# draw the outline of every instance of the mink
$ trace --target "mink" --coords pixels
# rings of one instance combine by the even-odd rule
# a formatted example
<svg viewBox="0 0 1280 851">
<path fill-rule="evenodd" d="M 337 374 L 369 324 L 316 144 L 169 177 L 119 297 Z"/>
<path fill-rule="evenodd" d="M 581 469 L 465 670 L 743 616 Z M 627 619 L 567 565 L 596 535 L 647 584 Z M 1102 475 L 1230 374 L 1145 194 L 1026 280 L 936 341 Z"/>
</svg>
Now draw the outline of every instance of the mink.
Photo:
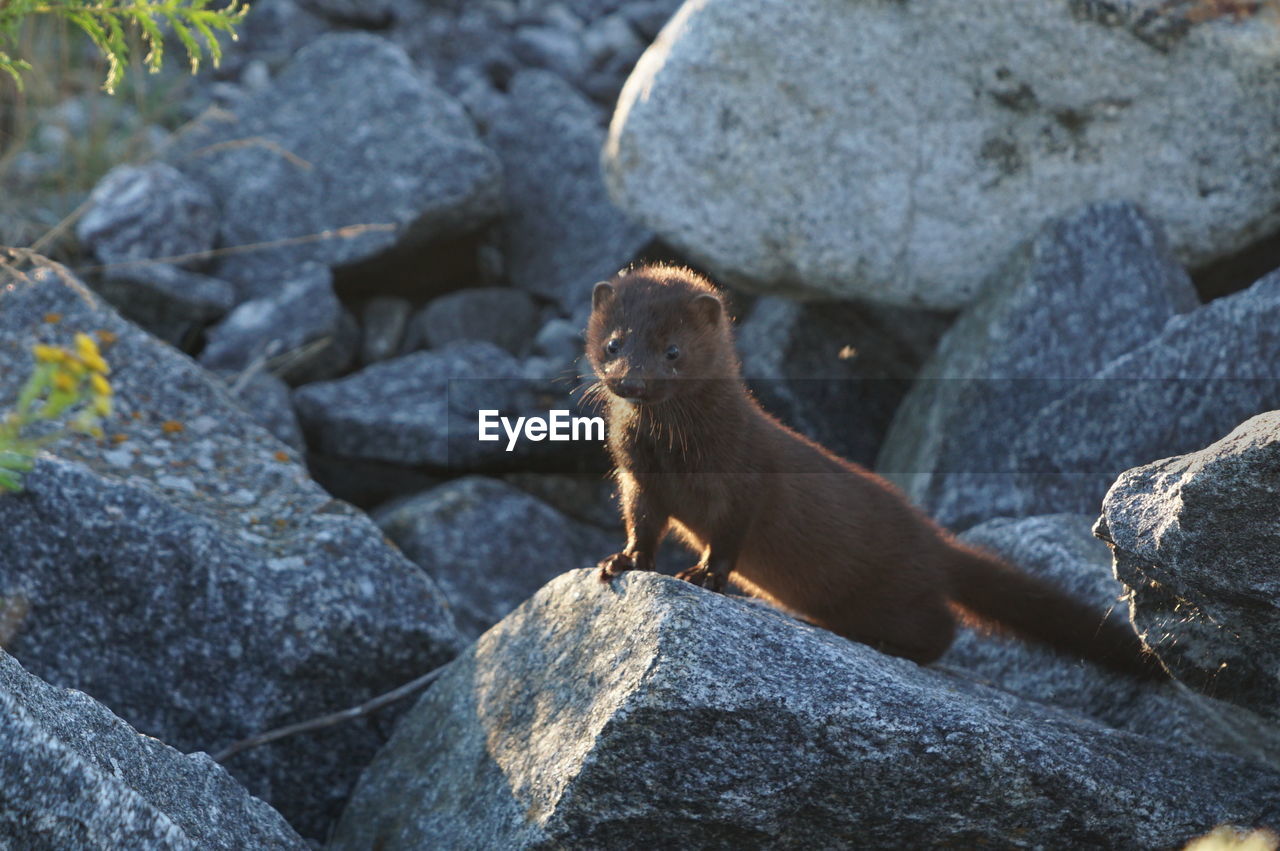
<svg viewBox="0 0 1280 851">
<path fill-rule="evenodd" d="M 585 353 L 598 379 L 591 391 L 607 403 L 608 438 L 626 531 L 625 549 L 600 561 L 599 577 L 606 582 L 626 570 L 653 570 L 657 547 L 672 532 L 701 557 L 677 577 L 716 592 L 730 583 L 831 632 L 924 665 L 938 659 L 953 641 L 958 617 L 986 628 L 1046 644 L 1057 651 L 1145 679 L 1167 679 L 1167 674 L 1131 628 L 988 552 L 959 541 L 911 503 L 892 483 L 788 428 L 761 408 L 743 383 L 724 297 L 711 282 L 687 269 L 661 264 L 628 269 L 594 287 Z"/>
</svg>

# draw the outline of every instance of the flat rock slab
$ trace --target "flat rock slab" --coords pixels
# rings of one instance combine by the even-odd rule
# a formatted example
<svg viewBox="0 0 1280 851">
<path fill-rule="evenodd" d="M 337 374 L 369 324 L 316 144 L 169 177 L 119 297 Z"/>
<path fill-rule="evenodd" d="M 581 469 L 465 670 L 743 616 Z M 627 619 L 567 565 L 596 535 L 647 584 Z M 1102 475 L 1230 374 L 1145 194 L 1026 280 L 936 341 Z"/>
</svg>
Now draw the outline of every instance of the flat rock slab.
<svg viewBox="0 0 1280 851">
<path fill-rule="evenodd" d="M 1171 847 L 1224 821 L 1247 826 L 1280 820 L 1280 773 L 1260 765 L 1122 732 L 898 659 L 797 622 L 760 604 L 733 600 L 660 575 L 632 573 L 605 585 L 590 570 L 560 576 L 478 640 L 422 698 L 363 777 L 331 845 L 336 851 L 441 847 L 741 848 L 746 847 Z"/>
<path fill-rule="evenodd" d="M 598 456 L 600 443 L 531 441 L 521 438 L 508 453 L 509 438 L 495 418 L 489 433 L 500 439 L 480 442 L 479 411 L 494 411 L 503 417 L 546 416 L 551 409 L 576 411 L 566 384 L 528 378 L 520 361 L 492 343 L 483 341 L 457 341 L 436 350 L 415 353 L 378 363 L 342 379 L 308 384 L 295 391 L 294 402 L 311 447 L 333 457 L 385 462 L 440 471 L 461 472 L 518 467 L 542 459 L 564 458 L 571 465 L 575 456 Z"/>
<path fill-rule="evenodd" d="M 975 0 L 909 3 L 832 0 L 710 0 L 685 4 L 638 63 L 621 94 L 605 151 L 606 183 L 623 210 L 726 282 L 772 291 L 795 290 L 947 309 L 972 301 L 993 265 L 1048 219 L 1087 202 L 1116 197 L 1137 200 L 1167 226 L 1177 257 L 1193 268 L 1232 253 L 1280 228 L 1280 186 L 1273 166 L 1280 157 L 1280 41 L 1267 14 L 1193 21 L 1189 4 L 1087 2 Z"/>
<path fill-rule="evenodd" d="M 204 753 L 185 755 L 155 739 L 138 733 L 101 704 L 81 692 L 53 687 L 25 671 L 14 658 L 0 649 L 0 803 L 0 844 L 7 848 L 122 849 L 297 849 L 303 851 L 309 847 L 276 811 L 252 796 Z"/>
<path fill-rule="evenodd" d="M 980 502 L 991 515 L 1023 516 L 1051 511 L 1096 512 L 1113 481 L 1125 470 L 1173 455 L 1195 451 L 1231 431 L 1235 426 L 1254 415 L 1280 407 L 1280 272 L 1274 271 L 1244 291 L 1214 301 L 1194 311 L 1173 317 L 1156 337 L 1115 360 L 1029 419 L 1009 448 L 1011 475 L 993 474 L 966 492 L 955 491 L 948 500 Z"/>
<path fill-rule="evenodd" d="M 1130 202 L 1091 204 L 1046 224 L 1034 238 L 1014 251 L 987 283 L 983 296 L 966 310 L 944 336 L 897 411 L 876 468 L 903 487 L 911 499 L 949 527 L 964 528 L 991 517 L 1013 513 L 976 498 L 994 475 L 1015 472 L 1009 448 L 1039 410 L 1073 391 L 1116 358 L 1156 337 L 1171 317 L 1199 306 L 1189 277 L 1173 257 L 1161 226 Z"/>
<path fill-rule="evenodd" d="M 501 163 L 481 142 L 463 108 L 419 73 L 399 46 L 368 34 L 335 34 L 318 39 L 299 52 L 267 89 L 252 95 L 231 114 L 209 115 L 181 138 L 168 159 L 211 192 L 222 211 L 220 245 L 233 246 L 303 237 L 350 227 L 348 231 L 309 241 L 224 256 L 216 269 L 219 276 L 235 283 L 245 298 L 268 294 L 278 287 L 279 276 L 310 260 L 337 267 L 373 258 L 395 247 L 410 249 L 435 238 L 469 231 L 497 215 L 501 208 Z"/>
<path fill-rule="evenodd" d="M 1174 674 L 1196 689 L 1280 720 L 1280 652 L 1275 639 L 1280 629 L 1280 413 L 1275 411 L 1250 419 L 1217 442 L 1197 452 L 1160 461 L 1124 472 L 1107 495 L 1096 532 L 1113 546 L 1116 575 L 1134 590 L 1131 616 L 1144 632 L 1145 640 Z"/>
<path fill-rule="evenodd" d="M 69 344 L 75 331 L 110 332 L 118 341 L 104 352 L 112 366 L 116 413 L 104 424 L 109 440 L 66 439 L 41 455 L 21 494 L 0 496 L 0 595 L 25 597 L 30 608 L 8 649 L 33 673 L 54 684 L 80 688 L 140 730 L 184 751 L 214 751 L 251 734 L 360 703 L 446 661 L 460 644 L 439 589 L 422 571 L 390 547 L 367 516 L 333 499 L 308 478 L 295 455 L 239 409 L 216 378 L 123 319 L 73 280 L 42 272 L 27 280 L 6 279 L 0 287 L 0 396 L 6 408 L 33 365 L 30 347 L 37 342 Z M 376 719 L 244 752 L 227 766 L 250 790 L 279 809 L 304 836 L 322 837 L 362 766 L 384 739 Z"/>
</svg>

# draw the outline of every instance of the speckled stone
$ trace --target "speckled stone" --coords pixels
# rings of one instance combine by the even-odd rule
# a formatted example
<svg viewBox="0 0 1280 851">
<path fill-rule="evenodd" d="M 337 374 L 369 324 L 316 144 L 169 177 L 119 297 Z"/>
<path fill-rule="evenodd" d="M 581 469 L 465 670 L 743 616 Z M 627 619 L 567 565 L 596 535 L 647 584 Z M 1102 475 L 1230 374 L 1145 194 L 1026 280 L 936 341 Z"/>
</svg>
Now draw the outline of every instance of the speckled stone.
<svg viewBox="0 0 1280 851">
<path fill-rule="evenodd" d="M 1105 498 L 1097 533 L 1113 545 L 1116 575 L 1133 589 L 1132 616 L 1163 663 L 1181 679 L 1201 691 L 1280 720 L 1280 650 L 1276 642 L 1280 622 L 1280 410 L 1251 418 L 1205 449 L 1125 471 Z"/>
<path fill-rule="evenodd" d="M 242 299 L 267 294 L 278 288 L 280 276 L 309 260 L 335 266 L 367 260 L 392 250 L 420 247 L 433 239 L 474 229 L 501 211 L 501 164 L 482 143 L 462 107 L 415 69 L 403 50 L 385 39 L 362 33 L 341 33 L 321 37 L 300 50 L 267 89 L 249 95 L 230 117 L 208 116 L 181 137 L 168 156 L 177 167 L 209 190 L 223 212 L 219 243 L 230 246 L 306 236 L 349 226 L 377 225 L 326 238 L 224 256 L 216 274 L 238 285 Z"/>
<path fill-rule="evenodd" d="M 30 281 L 0 280 L 0 399 L 10 400 L 33 365 L 29 348 L 36 342 L 67 344 L 75 331 L 109 331 L 119 339 L 103 353 L 112 365 L 116 412 L 104 425 L 108 441 L 69 437 L 41 455 L 21 494 L 0 497 L 0 594 L 22 592 L 31 609 L 8 649 L 33 673 L 56 685 L 81 688 L 139 730 L 184 751 L 217 750 L 252 733 L 360 703 L 452 657 L 460 642 L 438 588 L 423 572 L 394 550 L 367 516 L 333 499 L 310 480 L 292 452 L 239 410 L 220 382 L 180 354 L 127 323 L 77 282 L 44 273 Z M 245 752 L 231 760 L 227 768 L 254 793 L 278 808 L 304 836 L 322 837 L 364 762 L 384 739 L 380 721 L 366 720 Z"/>
<path fill-rule="evenodd" d="M 1280 184 L 1274 177 L 1280 153 L 1279 46 L 1269 14 L 1195 17 L 1206 5 L 1155 0 L 1025 0 L 1011 7 L 1003 0 L 940 0 L 924 3 L 823 0 L 707 0 L 685 4 L 637 64 L 618 101 L 604 157 L 607 183 L 622 208 L 703 268 L 728 282 L 772 292 L 788 289 L 950 310 L 974 300 L 992 268 L 1045 220 L 1106 197 L 1134 199 L 1165 223 L 1178 259 L 1193 268 L 1234 253 L 1280 228 Z"/>
<path fill-rule="evenodd" d="M 153 738 L 141 735 L 101 704 L 79 691 L 53 687 L 26 672 L 14 658 L 0 649 L 0 842 L 5 848 L 120 849 L 299 849 L 309 848 L 277 812 L 250 794 L 204 753 L 185 755 Z"/>
<path fill-rule="evenodd" d="M 609 585 L 582 569 L 562 575 L 480 638 L 421 699 L 362 778 L 330 847 L 338 851 L 440 847 L 514 848 L 973 847 L 1176 846 L 1224 821 L 1245 826 L 1280 818 L 1280 772 L 1261 764 L 1124 732 L 859 645 L 794 621 L 762 604 L 733 600 L 657 574 L 630 573 Z"/>
</svg>

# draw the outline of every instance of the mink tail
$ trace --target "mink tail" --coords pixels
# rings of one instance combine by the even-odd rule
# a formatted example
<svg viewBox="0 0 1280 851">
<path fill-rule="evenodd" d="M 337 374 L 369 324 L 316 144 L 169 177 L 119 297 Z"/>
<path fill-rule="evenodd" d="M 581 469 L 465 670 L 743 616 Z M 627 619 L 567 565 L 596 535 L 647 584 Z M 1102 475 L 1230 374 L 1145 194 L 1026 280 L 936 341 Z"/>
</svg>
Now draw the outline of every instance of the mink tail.
<svg viewBox="0 0 1280 851">
<path fill-rule="evenodd" d="M 1069 595 L 1051 584 L 1021 571 L 989 553 L 955 542 L 949 563 L 950 599 L 965 610 L 996 629 L 1045 644 L 1064 654 L 1093 661 L 1110 669 L 1145 680 L 1164 681 L 1170 678 L 1154 655 L 1144 647 L 1130 626 L 1117 623 L 1103 613 Z"/>
</svg>

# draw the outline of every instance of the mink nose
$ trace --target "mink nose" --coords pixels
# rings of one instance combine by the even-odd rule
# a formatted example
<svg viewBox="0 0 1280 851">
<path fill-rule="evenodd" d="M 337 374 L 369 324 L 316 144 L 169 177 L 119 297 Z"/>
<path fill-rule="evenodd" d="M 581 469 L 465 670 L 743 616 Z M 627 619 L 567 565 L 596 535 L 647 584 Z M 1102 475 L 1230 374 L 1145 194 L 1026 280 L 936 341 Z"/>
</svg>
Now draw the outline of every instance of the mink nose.
<svg viewBox="0 0 1280 851">
<path fill-rule="evenodd" d="M 633 399 L 640 399 L 644 398 L 646 391 L 646 382 L 640 378 L 628 377 L 619 380 L 617 387 L 618 389 L 618 394 L 624 398 Z"/>
</svg>

